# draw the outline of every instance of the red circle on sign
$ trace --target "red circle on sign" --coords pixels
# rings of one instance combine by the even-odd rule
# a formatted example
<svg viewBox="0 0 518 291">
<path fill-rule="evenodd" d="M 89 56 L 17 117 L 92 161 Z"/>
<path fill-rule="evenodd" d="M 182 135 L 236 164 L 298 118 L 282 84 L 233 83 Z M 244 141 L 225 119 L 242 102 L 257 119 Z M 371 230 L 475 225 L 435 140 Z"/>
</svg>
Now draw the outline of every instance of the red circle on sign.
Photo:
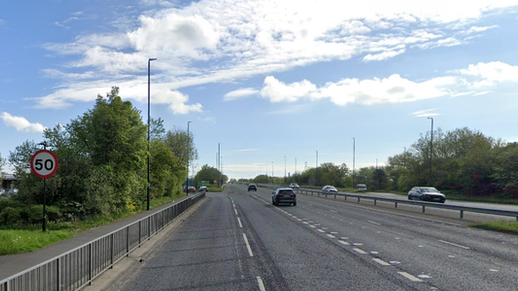
<svg viewBox="0 0 518 291">
<path fill-rule="evenodd" d="M 56 173 L 58 166 L 58 160 L 56 155 L 52 151 L 46 150 L 39 150 L 32 157 L 30 163 L 32 172 L 37 176 L 41 178 L 48 178 L 52 176 Z"/>
</svg>

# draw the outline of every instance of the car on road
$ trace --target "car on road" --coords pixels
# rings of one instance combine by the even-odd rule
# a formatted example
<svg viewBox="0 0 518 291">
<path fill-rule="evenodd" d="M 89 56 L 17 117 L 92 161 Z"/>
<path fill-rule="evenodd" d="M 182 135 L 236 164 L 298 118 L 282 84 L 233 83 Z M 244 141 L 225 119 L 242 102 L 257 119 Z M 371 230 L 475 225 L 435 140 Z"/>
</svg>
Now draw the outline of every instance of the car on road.
<svg viewBox="0 0 518 291">
<path fill-rule="evenodd" d="M 292 188 L 277 188 L 275 192 L 272 192 L 272 204 L 276 206 L 277 206 L 281 203 L 286 203 L 291 204 L 295 207 L 297 203 L 296 198 L 296 194 Z"/>
<path fill-rule="evenodd" d="M 327 185 L 322 188 L 322 192 L 334 193 L 338 192 L 336 188 L 335 187 L 330 185 Z"/>
<path fill-rule="evenodd" d="M 196 188 L 193 186 L 189 186 L 187 190 L 188 190 L 188 193 L 195 193 L 196 192 Z"/>
<path fill-rule="evenodd" d="M 204 192 L 208 192 L 208 190 L 207 186 L 200 186 L 199 188 L 199 192 L 206 191 Z"/>
<path fill-rule="evenodd" d="M 408 193 L 408 200 L 417 200 L 435 202 L 445 203 L 446 199 L 445 195 L 435 188 L 434 187 L 422 186 L 416 186 L 411 189 Z"/>
<path fill-rule="evenodd" d="M 365 191 L 366 193 L 367 189 L 367 186 L 364 184 L 357 184 L 357 190 L 360 191 Z"/>
<path fill-rule="evenodd" d="M 299 189 L 300 188 L 298 184 L 296 183 L 291 183 L 289 186 L 289 188 L 295 189 Z"/>
<path fill-rule="evenodd" d="M 254 184 L 249 184 L 248 187 L 248 191 L 253 191 L 251 190 L 256 191 L 257 191 L 257 186 Z"/>
</svg>

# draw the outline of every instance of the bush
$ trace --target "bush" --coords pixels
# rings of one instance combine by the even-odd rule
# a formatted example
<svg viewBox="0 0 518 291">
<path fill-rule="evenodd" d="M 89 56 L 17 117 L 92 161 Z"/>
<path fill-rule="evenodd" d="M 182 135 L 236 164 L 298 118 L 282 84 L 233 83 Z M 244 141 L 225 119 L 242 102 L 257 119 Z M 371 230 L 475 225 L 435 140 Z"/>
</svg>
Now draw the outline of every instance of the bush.
<svg viewBox="0 0 518 291">
<path fill-rule="evenodd" d="M 21 211 L 22 213 L 21 208 L 10 207 L 6 207 L 1 211 L 0 216 L 2 224 L 7 225 L 17 224 L 21 223 L 22 218 Z"/>
<path fill-rule="evenodd" d="M 28 218 L 29 222 L 33 224 L 42 223 L 43 217 L 43 205 L 35 205 L 31 207 L 30 208 L 28 212 Z M 47 206 L 46 209 L 47 217 L 47 221 L 57 222 L 58 221 L 62 218 L 62 214 L 57 207 L 53 206 Z"/>
</svg>

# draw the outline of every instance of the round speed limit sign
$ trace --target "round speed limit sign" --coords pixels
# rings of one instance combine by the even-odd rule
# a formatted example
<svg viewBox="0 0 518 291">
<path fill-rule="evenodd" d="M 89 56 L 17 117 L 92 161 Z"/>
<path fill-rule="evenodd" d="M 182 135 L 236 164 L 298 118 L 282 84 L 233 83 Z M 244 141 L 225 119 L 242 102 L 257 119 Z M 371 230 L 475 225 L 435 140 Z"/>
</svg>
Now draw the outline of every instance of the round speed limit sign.
<svg viewBox="0 0 518 291">
<path fill-rule="evenodd" d="M 58 164 L 58 160 L 55 154 L 48 150 L 39 150 L 32 156 L 31 161 L 31 168 L 33 173 L 37 176 L 41 178 L 48 178 L 55 174 L 57 170 Z"/>
</svg>

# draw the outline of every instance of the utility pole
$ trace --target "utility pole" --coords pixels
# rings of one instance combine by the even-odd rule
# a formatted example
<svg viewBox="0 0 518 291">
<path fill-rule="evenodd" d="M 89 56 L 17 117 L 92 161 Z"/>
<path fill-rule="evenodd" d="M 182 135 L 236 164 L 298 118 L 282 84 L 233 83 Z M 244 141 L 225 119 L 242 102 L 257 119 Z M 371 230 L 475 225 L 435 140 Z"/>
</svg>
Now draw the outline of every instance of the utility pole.
<svg viewBox="0 0 518 291">
<path fill-rule="evenodd" d="M 433 127 L 434 119 L 431 117 L 429 117 L 427 118 L 431 120 L 431 131 L 430 148 L 430 178 L 432 174 L 432 170 L 433 152 Z"/>
</svg>

